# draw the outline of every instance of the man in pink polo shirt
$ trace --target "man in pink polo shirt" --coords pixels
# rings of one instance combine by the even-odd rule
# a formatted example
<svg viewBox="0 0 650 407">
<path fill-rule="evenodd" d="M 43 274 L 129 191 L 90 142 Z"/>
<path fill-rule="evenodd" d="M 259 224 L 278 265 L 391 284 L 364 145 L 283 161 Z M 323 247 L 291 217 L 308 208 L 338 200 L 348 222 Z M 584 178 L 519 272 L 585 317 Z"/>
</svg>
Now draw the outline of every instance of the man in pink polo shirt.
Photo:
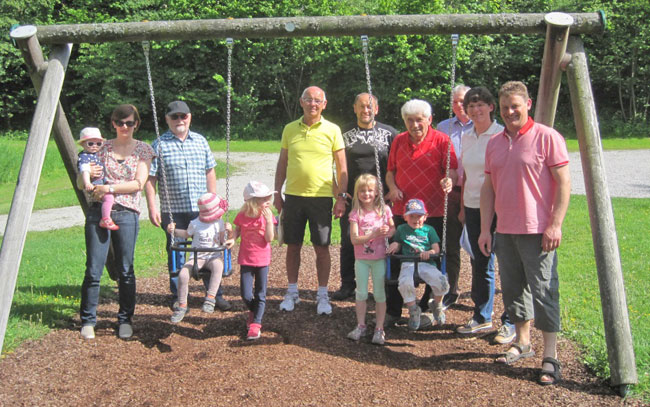
<svg viewBox="0 0 650 407">
<path fill-rule="evenodd" d="M 494 362 L 509 364 L 534 355 L 530 340 L 530 321 L 534 318 L 536 327 L 542 331 L 544 346 L 542 369 L 537 383 L 550 386 L 560 380 L 560 364 L 557 359 L 556 336 L 560 329 L 560 314 L 556 248 L 560 245 L 562 236 L 561 227 L 568 206 L 570 194 L 570 180 L 567 149 L 563 137 L 553 129 L 536 122 L 527 114 L 532 105 L 525 84 L 512 81 L 504 84 L 499 91 L 499 104 L 505 130 L 491 138 L 487 146 L 485 161 L 485 178 L 480 195 L 481 229 L 479 248 L 488 257 L 492 249 L 491 223 L 496 212 L 497 222 L 494 249 L 498 259 L 504 302 L 509 316 L 516 328 L 516 341 Z"/>
</svg>

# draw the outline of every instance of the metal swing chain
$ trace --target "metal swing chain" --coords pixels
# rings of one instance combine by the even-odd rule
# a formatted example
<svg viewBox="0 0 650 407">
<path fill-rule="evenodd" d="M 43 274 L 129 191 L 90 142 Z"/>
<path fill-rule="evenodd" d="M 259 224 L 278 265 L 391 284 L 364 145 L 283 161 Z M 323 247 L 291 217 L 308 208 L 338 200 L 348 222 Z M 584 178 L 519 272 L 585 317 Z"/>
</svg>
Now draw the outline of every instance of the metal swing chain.
<svg viewBox="0 0 650 407">
<path fill-rule="evenodd" d="M 459 34 L 451 34 L 452 52 L 451 79 L 450 101 L 449 119 L 453 118 L 453 89 L 455 85 L 456 54 L 459 38 Z M 445 193 L 444 205 L 443 222 L 442 251 L 441 251 L 444 255 L 446 252 L 447 228 L 448 206 L 448 201 L 449 193 Z M 449 179 L 450 166 L 451 142 L 451 135 L 449 135 L 449 139 L 446 160 L 446 168 L 445 177 Z"/>
<path fill-rule="evenodd" d="M 231 129 L 231 103 L 232 81 L 232 72 L 231 68 L 232 66 L 233 38 L 226 38 L 227 52 L 227 96 L 226 119 L 226 202 L 229 202 L 230 188 L 229 182 L 230 178 L 230 151 Z M 229 222 L 229 216 L 227 211 L 226 214 L 226 222 Z"/>
<path fill-rule="evenodd" d="M 174 223 L 173 216 L 171 209 L 171 204 L 167 187 L 167 182 L 164 162 L 162 158 L 162 141 L 160 138 L 160 134 L 155 100 L 154 89 L 152 79 L 149 56 L 150 44 L 148 41 L 143 41 L 142 46 L 145 59 L 148 83 L 150 94 L 153 118 L 155 131 L 158 143 L 157 152 L 161 174 L 161 181 L 163 182 L 158 184 L 163 186 L 159 188 L 163 195 L 161 205 L 165 204 L 170 218 L 170 224 Z M 173 233 L 171 236 L 171 245 L 174 246 L 175 240 Z"/>
<path fill-rule="evenodd" d="M 369 98 L 369 104 L 372 126 L 372 134 L 371 143 L 373 147 L 376 169 L 376 176 L 379 184 L 378 187 L 381 207 L 379 212 L 383 218 L 385 214 L 385 204 L 383 188 L 383 183 L 381 177 L 381 172 L 380 168 L 379 155 L 378 151 L 380 147 L 380 143 L 375 126 L 374 104 L 374 98 L 372 92 L 371 79 L 369 67 L 368 48 L 368 35 L 361 35 L 362 49 L 364 57 L 366 79 Z M 389 245 L 388 238 L 385 236 L 385 245 L 387 249 Z"/>
</svg>

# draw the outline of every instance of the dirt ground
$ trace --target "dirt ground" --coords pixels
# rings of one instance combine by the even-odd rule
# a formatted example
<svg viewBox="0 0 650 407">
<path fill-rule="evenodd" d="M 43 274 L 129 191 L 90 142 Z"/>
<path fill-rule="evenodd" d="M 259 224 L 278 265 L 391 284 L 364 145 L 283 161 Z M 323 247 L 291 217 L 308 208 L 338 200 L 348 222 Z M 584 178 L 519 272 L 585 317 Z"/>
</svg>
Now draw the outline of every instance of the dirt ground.
<svg viewBox="0 0 650 407">
<path fill-rule="evenodd" d="M 345 338 L 355 325 L 354 302 L 335 302 L 332 316 L 317 316 L 315 310 L 316 285 L 313 250 L 304 248 L 300 278 L 301 302 L 293 313 L 281 313 L 278 308 L 285 290 L 284 248 L 274 248 L 262 338 L 255 342 L 245 341 L 246 310 L 239 296 L 239 279 L 237 271 L 224 281 L 225 296 L 235 305 L 231 311 L 209 315 L 201 313 L 202 287 L 198 282 L 191 282 L 190 314 L 177 326 L 170 323 L 168 282 L 165 274 L 149 279 L 138 279 L 138 304 L 134 321 L 134 337 L 126 342 L 116 337 L 116 296 L 111 294 L 100 304 L 95 340 L 85 341 L 79 337 L 80 322 L 77 316 L 66 329 L 55 330 L 41 340 L 26 343 L 0 361 L 0 405 L 7 406 L 122 406 L 126 405 L 149 406 L 245 406 L 257 404 L 272 406 L 363 406 L 367 405 L 412 406 L 438 405 L 451 406 L 581 406 L 644 405 L 638 399 L 623 400 L 581 364 L 576 346 L 563 338 L 559 343 L 559 358 L 563 365 L 564 380 L 557 386 L 543 387 L 536 383 L 541 363 L 541 334 L 534 330 L 533 345 L 538 347 L 536 356 L 512 366 L 495 365 L 492 359 L 505 348 L 490 342 L 495 332 L 478 337 L 462 337 L 453 330 L 471 317 L 470 278 L 467 258 L 463 259 L 461 278 L 462 295 L 460 304 L 447 311 L 447 325 L 411 333 L 403 325 L 387 329 L 385 347 L 370 345 L 369 337 L 357 344 Z M 339 287 L 337 249 L 333 247 L 330 291 Z M 495 315 L 502 313 L 500 293 L 495 300 Z M 369 301 L 370 313 L 375 303 Z"/>
</svg>

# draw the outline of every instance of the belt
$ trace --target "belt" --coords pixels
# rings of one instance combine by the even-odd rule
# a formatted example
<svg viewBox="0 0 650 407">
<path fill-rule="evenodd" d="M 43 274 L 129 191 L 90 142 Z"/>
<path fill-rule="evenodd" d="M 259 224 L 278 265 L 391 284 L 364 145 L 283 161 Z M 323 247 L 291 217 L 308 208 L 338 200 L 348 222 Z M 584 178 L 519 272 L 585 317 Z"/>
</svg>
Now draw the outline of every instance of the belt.
<svg viewBox="0 0 650 407">
<path fill-rule="evenodd" d="M 129 211 L 134 213 L 138 213 L 136 211 L 130 208 L 124 206 L 120 204 L 115 203 L 114 205 L 113 203 L 112 211 L 120 212 L 123 211 Z M 91 202 L 89 206 L 92 209 L 100 209 L 103 203 L 99 202 Z"/>
</svg>

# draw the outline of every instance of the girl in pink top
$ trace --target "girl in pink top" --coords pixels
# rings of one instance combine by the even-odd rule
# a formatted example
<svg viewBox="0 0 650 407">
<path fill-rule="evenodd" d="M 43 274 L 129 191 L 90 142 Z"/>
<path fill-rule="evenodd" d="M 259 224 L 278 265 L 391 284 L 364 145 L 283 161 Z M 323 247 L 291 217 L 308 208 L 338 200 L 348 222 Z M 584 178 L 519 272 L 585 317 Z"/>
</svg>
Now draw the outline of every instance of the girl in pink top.
<svg viewBox="0 0 650 407">
<path fill-rule="evenodd" d="M 274 237 L 274 218 L 271 211 L 271 199 L 275 191 L 271 191 L 266 185 L 256 181 L 249 181 L 244 190 L 244 204 L 234 220 L 236 228 L 234 238 L 241 237 L 238 258 L 240 266 L 240 284 L 241 296 L 248 309 L 247 328 L 247 340 L 255 340 L 261 337 L 261 323 L 265 308 L 268 271 L 271 258 L 271 248 L 270 243 Z"/>
<path fill-rule="evenodd" d="M 379 189 L 381 187 L 375 176 L 370 174 L 362 174 L 356 181 L 354 189 L 354 197 L 349 217 L 351 242 L 354 246 L 355 259 L 356 305 L 357 327 L 347 335 L 349 339 L 357 341 L 365 334 L 366 330 L 365 318 L 366 314 L 366 302 L 368 295 L 368 280 L 370 275 L 372 276 L 374 297 L 376 304 L 376 325 L 372 343 L 383 346 L 385 339 L 383 327 L 386 311 L 386 298 L 384 284 L 386 269 L 386 239 L 394 233 L 395 229 L 390 208 L 386 205 L 382 208 Z"/>
</svg>

